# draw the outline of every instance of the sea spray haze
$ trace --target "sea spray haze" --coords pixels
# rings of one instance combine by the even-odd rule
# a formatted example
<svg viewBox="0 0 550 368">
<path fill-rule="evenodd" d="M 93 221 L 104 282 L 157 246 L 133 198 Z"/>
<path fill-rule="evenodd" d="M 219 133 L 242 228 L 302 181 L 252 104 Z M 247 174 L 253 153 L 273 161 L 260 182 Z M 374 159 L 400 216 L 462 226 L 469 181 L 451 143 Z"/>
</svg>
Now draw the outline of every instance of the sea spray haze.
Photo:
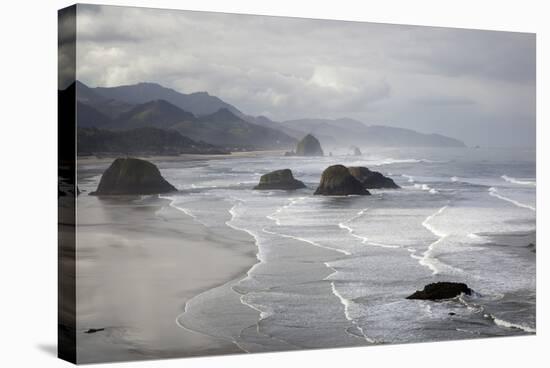
<svg viewBox="0 0 550 368">
<path fill-rule="evenodd" d="M 437 341 L 536 334 L 536 268 L 535 38 L 533 34 L 92 5 L 82 4 L 60 11 L 59 76 L 60 132 L 60 357 L 75 362 L 84 363 Z"/>
</svg>

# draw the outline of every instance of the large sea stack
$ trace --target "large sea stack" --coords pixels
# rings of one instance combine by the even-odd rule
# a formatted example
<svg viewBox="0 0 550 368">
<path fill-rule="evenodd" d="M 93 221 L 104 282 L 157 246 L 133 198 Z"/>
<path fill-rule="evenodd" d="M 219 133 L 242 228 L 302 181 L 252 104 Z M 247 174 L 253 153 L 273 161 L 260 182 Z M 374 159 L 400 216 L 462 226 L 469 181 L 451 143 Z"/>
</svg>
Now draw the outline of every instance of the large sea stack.
<svg viewBox="0 0 550 368">
<path fill-rule="evenodd" d="M 411 295 L 406 298 L 409 299 L 432 300 L 448 299 L 453 298 L 463 293 L 467 295 L 471 295 L 472 291 L 467 285 L 463 283 L 447 282 L 439 282 L 426 285 L 423 290 L 417 291 Z"/>
<path fill-rule="evenodd" d="M 350 174 L 348 168 L 342 165 L 333 165 L 324 170 L 323 174 L 322 174 L 320 183 L 314 194 L 317 195 L 368 195 L 370 194 L 356 178 Z"/>
<path fill-rule="evenodd" d="M 95 192 L 89 193 L 92 195 L 143 195 L 164 193 L 176 191 L 176 188 L 169 183 L 162 177 L 158 168 L 152 163 L 148 161 L 134 158 L 117 158 L 103 174 L 97 189 Z"/>
<path fill-rule="evenodd" d="M 304 183 L 294 178 L 291 169 L 283 169 L 281 170 L 277 170 L 261 176 L 259 184 L 253 189 L 266 190 L 276 189 L 287 190 L 291 190 L 298 189 L 306 187 Z"/>
<path fill-rule="evenodd" d="M 390 178 L 385 176 L 379 172 L 372 171 L 365 167 L 349 167 L 349 172 L 367 189 L 396 189 L 401 188 Z"/>
<path fill-rule="evenodd" d="M 302 139 L 298 142 L 296 151 L 295 155 L 300 156 L 323 156 L 324 154 L 319 141 L 313 135 L 309 134 Z"/>
</svg>

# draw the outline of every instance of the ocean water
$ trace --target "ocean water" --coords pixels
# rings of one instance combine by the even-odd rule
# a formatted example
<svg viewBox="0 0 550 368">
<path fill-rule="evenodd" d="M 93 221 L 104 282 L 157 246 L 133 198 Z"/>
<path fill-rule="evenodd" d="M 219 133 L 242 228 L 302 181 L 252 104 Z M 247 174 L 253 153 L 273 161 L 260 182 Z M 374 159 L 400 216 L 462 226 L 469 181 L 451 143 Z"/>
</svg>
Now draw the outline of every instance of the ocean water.
<svg viewBox="0 0 550 368">
<path fill-rule="evenodd" d="M 535 264 L 536 252 L 534 245 L 536 218 L 536 170 L 534 150 L 506 149 L 366 149 L 360 158 L 336 152 L 334 156 L 318 158 L 284 157 L 266 154 L 258 157 L 224 158 L 194 163 L 158 162 L 163 175 L 180 190 L 167 196 L 173 206 L 207 227 L 230 227 L 248 233 L 257 246 L 257 262 L 245 274 L 218 287 L 201 293 L 187 302 L 184 313 L 174 317 L 180 327 L 231 341 L 245 352 L 252 352 L 431 341 L 526 334 L 535 332 Z M 370 196 L 326 197 L 312 195 L 326 166 L 339 163 L 349 166 L 365 166 L 391 176 L 402 190 L 372 190 Z M 406 296 L 435 281 L 466 282 L 475 294 L 439 302 L 407 300 Z M 263 173 L 289 167 L 296 178 L 305 182 L 308 188 L 294 191 L 257 191 L 252 189 Z"/>
</svg>

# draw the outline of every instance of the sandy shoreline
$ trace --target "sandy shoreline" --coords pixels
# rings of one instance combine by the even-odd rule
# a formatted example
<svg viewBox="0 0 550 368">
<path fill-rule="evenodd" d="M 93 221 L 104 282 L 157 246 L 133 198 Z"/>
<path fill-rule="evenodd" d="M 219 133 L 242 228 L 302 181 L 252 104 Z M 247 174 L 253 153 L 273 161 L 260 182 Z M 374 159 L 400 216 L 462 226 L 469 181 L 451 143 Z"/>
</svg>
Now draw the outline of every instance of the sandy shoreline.
<svg viewBox="0 0 550 368">
<path fill-rule="evenodd" d="M 242 275 L 256 262 L 255 254 L 257 250 L 253 241 L 245 233 L 229 228 L 212 229 L 199 224 L 182 212 L 170 206 L 168 200 L 156 197 L 105 199 L 83 195 L 78 199 L 77 296 L 77 356 L 80 363 L 142 359 L 153 359 L 201 355 L 226 354 L 242 352 L 232 343 L 185 330 L 176 324 L 176 317 L 183 312 L 187 300 L 204 291 L 225 283 Z M 84 332 L 90 329 L 102 329 L 106 330 L 88 334 Z"/>
</svg>

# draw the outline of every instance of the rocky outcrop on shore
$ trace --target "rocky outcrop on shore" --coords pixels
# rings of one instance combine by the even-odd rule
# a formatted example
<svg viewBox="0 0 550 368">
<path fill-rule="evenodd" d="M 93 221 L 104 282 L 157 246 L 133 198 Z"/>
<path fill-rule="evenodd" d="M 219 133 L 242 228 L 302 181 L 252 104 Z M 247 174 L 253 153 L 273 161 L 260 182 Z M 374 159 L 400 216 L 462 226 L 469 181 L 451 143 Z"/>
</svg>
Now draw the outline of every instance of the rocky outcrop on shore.
<svg viewBox="0 0 550 368">
<path fill-rule="evenodd" d="M 379 172 L 373 171 L 365 167 L 349 167 L 349 172 L 367 189 L 399 189 L 400 187 L 390 178 L 385 176 Z"/>
<path fill-rule="evenodd" d="M 324 153 L 320 144 L 319 140 L 312 135 L 308 134 L 298 142 L 296 151 L 294 155 L 301 156 L 323 156 Z"/>
<path fill-rule="evenodd" d="M 358 180 L 349 172 L 348 168 L 342 165 L 334 165 L 325 169 L 321 177 L 320 183 L 314 194 L 317 195 L 371 195 Z"/>
<path fill-rule="evenodd" d="M 141 195 L 165 193 L 176 191 L 176 188 L 165 180 L 160 173 L 159 169 L 152 163 L 148 161 L 134 158 L 117 158 L 103 174 L 97 189 L 95 192 L 90 193 L 90 195 Z"/>
<path fill-rule="evenodd" d="M 467 295 L 471 295 L 472 291 L 467 285 L 463 283 L 447 282 L 439 282 L 426 285 L 423 290 L 417 291 L 411 295 L 406 298 L 408 299 L 431 300 L 449 299 L 453 298 L 463 293 Z"/>
<path fill-rule="evenodd" d="M 253 189 L 262 190 L 278 189 L 285 190 L 291 190 L 298 189 L 306 187 L 304 183 L 294 178 L 291 169 L 281 169 L 283 170 L 278 170 L 262 175 L 259 184 Z"/>
</svg>

